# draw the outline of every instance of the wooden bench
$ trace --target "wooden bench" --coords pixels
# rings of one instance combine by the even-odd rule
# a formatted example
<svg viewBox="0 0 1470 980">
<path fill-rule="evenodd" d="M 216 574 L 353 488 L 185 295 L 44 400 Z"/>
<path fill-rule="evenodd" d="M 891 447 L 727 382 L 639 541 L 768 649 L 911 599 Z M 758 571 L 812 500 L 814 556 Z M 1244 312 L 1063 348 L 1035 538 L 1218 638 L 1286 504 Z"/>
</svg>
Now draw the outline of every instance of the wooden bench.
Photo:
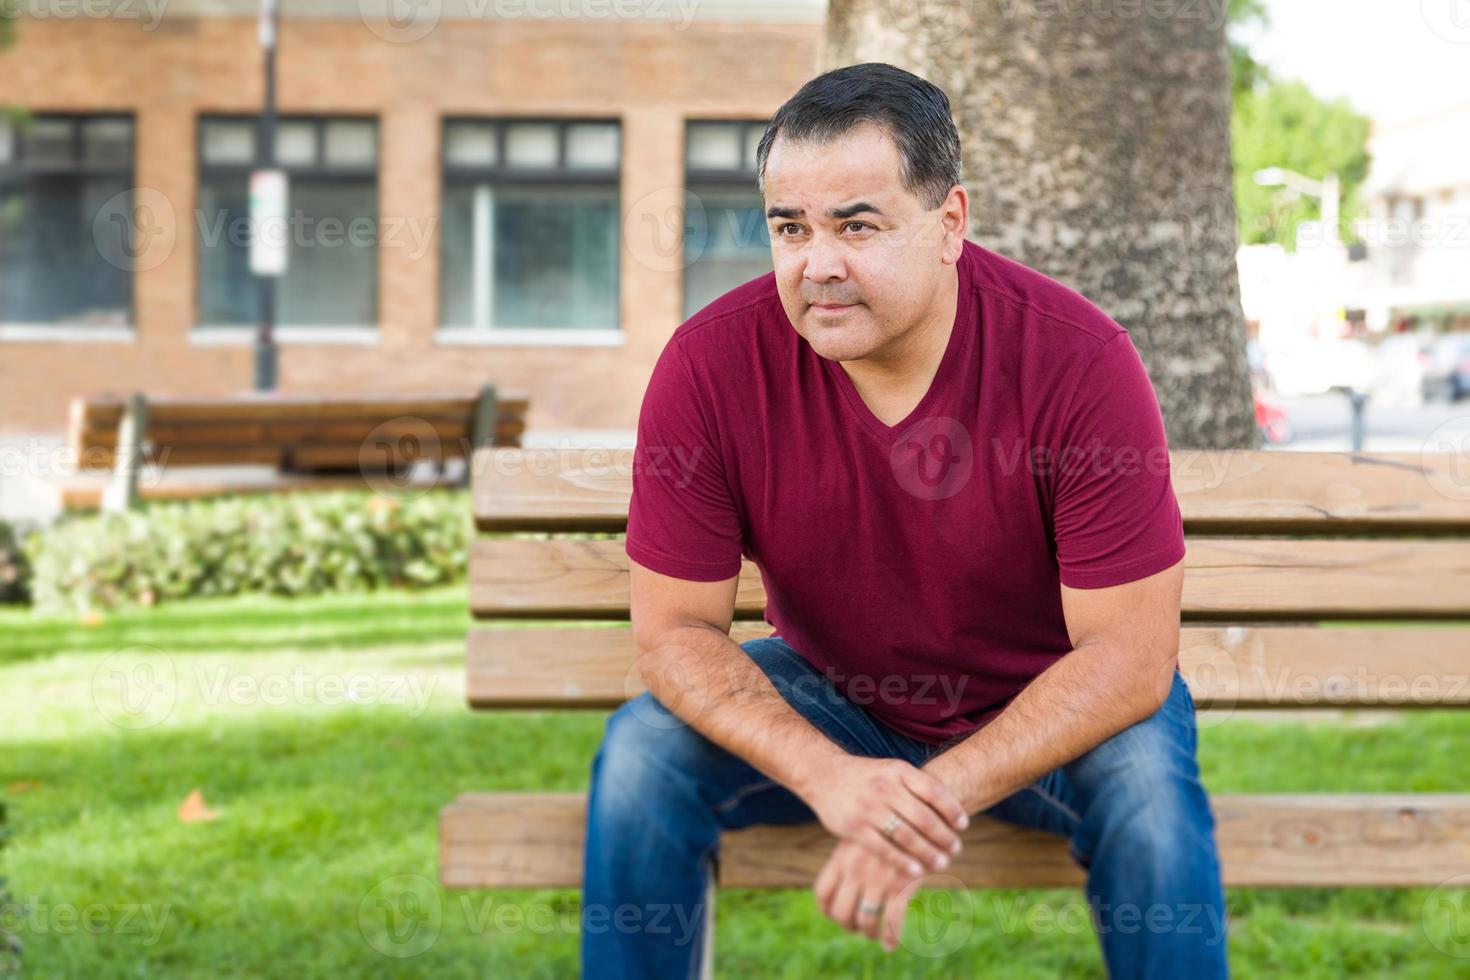
<svg viewBox="0 0 1470 980">
<path fill-rule="evenodd" d="M 173 499 L 243 492 L 361 488 L 403 478 L 415 463 L 426 462 L 441 475 L 448 460 L 467 459 L 475 448 L 486 446 L 519 447 L 528 405 L 527 396 L 486 386 L 478 392 L 425 395 L 335 396 L 257 393 L 211 398 L 106 395 L 74 398 L 70 406 L 67 441 L 81 471 L 93 476 L 62 486 L 63 507 L 124 509 L 139 499 Z M 172 478 L 175 469 L 251 465 L 263 469 L 262 479 L 233 476 L 222 479 L 141 479 L 143 465 L 150 465 Z"/>
<path fill-rule="evenodd" d="M 1181 634 L 1180 666 L 1202 713 L 1264 708 L 1463 707 L 1470 703 L 1470 627 L 1432 621 L 1470 617 L 1470 494 L 1450 455 L 1185 451 L 1171 454 L 1172 472 L 1188 538 Z M 476 466 L 472 495 L 477 526 L 482 532 L 550 532 L 541 539 L 481 536 L 472 548 L 469 599 L 474 616 L 499 623 L 469 633 L 467 695 L 474 709 L 609 709 L 642 691 L 628 619 L 628 564 L 621 539 L 572 537 L 575 533 L 624 531 L 630 492 L 631 450 L 547 451 L 490 450 Z M 1430 886 L 1470 869 L 1470 794 L 1221 794 L 1212 797 L 1225 882 L 1231 886 Z M 531 792 L 463 795 L 441 811 L 439 876 L 446 887 L 577 887 L 582 869 L 584 794 Z M 1066 855 L 1064 839 L 981 816 L 964 832 L 965 849 L 948 871 L 969 887 L 1081 885 L 1086 873 Z M 715 872 L 719 886 L 810 888 L 833 843 L 816 822 L 798 827 L 755 827 L 725 834 Z M 765 635 L 762 583 L 748 561 L 740 576 L 734 640 Z M 566 618 L 603 621 L 593 629 L 541 624 Z M 1318 625 L 1324 620 L 1362 621 L 1339 626 Z"/>
</svg>

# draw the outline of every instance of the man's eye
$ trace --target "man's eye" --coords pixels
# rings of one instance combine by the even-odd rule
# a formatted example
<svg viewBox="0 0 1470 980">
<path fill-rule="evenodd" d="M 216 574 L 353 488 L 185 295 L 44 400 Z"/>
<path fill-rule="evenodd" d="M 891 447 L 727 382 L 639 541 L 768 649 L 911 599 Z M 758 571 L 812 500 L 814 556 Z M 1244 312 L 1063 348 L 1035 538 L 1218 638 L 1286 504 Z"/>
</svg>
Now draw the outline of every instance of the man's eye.
<svg viewBox="0 0 1470 980">
<path fill-rule="evenodd" d="M 778 234 L 784 236 L 789 237 L 788 232 L 793 234 L 800 233 L 801 229 L 800 225 L 793 223 L 788 223 L 778 226 Z"/>
<path fill-rule="evenodd" d="M 846 230 L 850 228 L 855 228 L 860 230 L 864 229 L 868 229 L 872 227 L 869 223 L 862 221 L 849 221 L 844 224 L 843 228 Z"/>
</svg>

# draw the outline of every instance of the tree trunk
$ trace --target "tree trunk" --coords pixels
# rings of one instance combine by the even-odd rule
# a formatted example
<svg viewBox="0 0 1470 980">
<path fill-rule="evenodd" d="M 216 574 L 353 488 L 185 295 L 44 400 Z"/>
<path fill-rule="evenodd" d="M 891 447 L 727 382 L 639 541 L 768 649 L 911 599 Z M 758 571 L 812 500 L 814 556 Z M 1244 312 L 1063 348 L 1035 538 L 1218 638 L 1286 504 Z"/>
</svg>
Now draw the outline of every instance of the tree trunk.
<svg viewBox="0 0 1470 980">
<path fill-rule="evenodd" d="M 1128 329 L 1151 374 L 1173 448 L 1255 448 L 1261 444 L 1254 421 L 1235 257 L 1237 239 L 1230 144 L 1230 84 L 1222 0 L 829 0 L 827 29 L 829 66 L 883 60 L 915 72 L 943 88 L 949 95 L 962 142 L 974 240 L 1070 285 Z"/>
</svg>

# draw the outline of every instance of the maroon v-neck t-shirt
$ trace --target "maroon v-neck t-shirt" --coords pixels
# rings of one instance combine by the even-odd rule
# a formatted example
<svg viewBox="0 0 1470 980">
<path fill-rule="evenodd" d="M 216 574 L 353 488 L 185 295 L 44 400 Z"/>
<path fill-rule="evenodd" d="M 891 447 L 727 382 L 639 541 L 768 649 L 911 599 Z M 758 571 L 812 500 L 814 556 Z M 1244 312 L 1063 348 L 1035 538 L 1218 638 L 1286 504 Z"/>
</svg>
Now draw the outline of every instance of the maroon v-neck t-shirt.
<svg viewBox="0 0 1470 980">
<path fill-rule="evenodd" d="M 759 567 L 767 598 L 766 619 L 783 639 L 866 711 L 901 733 L 936 746 L 983 726 L 1040 672 L 1071 651 L 1058 586 L 1099 589 L 1161 572 L 1184 557 L 1185 546 L 1158 400 L 1128 332 L 1075 291 L 1004 256 L 967 241 L 958 265 L 958 315 L 928 393 L 902 422 L 887 426 L 869 410 L 840 364 L 817 355 L 786 317 L 771 273 L 728 292 L 678 328 L 658 359 L 640 411 L 626 551 L 637 564 L 676 578 L 713 582 L 737 575 L 744 555 Z"/>
</svg>

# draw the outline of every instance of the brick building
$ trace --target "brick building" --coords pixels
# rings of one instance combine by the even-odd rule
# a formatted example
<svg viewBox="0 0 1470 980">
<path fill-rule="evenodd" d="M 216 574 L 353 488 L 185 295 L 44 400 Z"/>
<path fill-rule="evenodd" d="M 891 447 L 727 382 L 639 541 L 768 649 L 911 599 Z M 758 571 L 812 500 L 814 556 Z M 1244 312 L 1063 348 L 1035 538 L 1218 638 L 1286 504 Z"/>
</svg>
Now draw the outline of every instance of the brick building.
<svg viewBox="0 0 1470 980">
<path fill-rule="evenodd" d="M 823 4 L 742 0 L 424 0 L 407 15 L 360 0 L 285 1 L 280 32 L 277 161 L 290 175 L 289 269 L 278 291 L 281 390 L 303 392 L 422 391 L 495 382 L 531 392 L 531 430 L 631 427 L 651 364 L 674 327 L 704 300 L 770 266 L 750 174 L 757 125 L 821 64 Z M 248 174 L 260 157 L 254 119 L 264 92 L 254 4 L 238 0 L 106 0 L 23 0 L 12 45 L 0 53 L 1 100 L 26 116 L 0 124 L 0 433 L 61 431 L 68 397 L 94 391 L 221 395 L 251 388 L 256 307 L 249 269 Z"/>
</svg>

